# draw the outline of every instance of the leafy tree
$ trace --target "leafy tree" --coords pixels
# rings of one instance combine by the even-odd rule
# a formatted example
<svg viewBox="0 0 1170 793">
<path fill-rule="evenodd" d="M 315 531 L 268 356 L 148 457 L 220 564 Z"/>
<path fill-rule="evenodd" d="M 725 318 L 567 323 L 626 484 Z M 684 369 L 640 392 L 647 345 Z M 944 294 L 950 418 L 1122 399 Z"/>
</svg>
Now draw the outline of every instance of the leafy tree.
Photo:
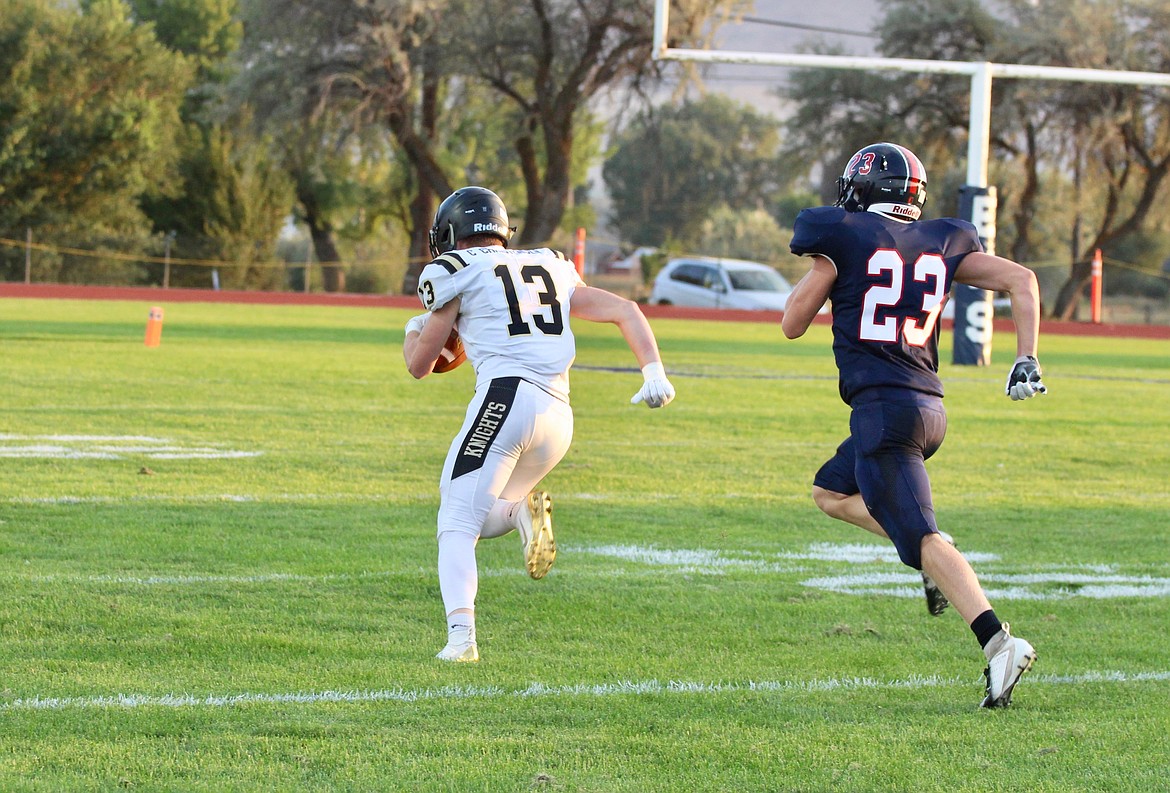
<svg viewBox="0 0 1170 793">
<path fill-rule="evenodd" d="M 345 291 L 346 285 L 341 238 L 360 236 L 368 231 L 379 217 L 385 216 L 396 192 L 390 185 L 403 183 L 402 164 L 396 163 L 394 152 L 378 134 L 351 123 L 346 115 L 320 103 L 301 85 L 291 84 L 282 76 L 254 69 L 242 73 L 246 81 L 233 87 L 246 93 L 232 98 L 239 108 L 253 109 L 249 102 L 256 101 L 255 109 L 260 118 L 251 133 L 271 138 L 276 164 L 286 172 L 294 187 L 292 215 L 307 228 L 316 261 L 321 264 L 325 292 Z"/>
<path fill-rule="evenodd" d="M 236 17 L 237 0 L 126 0 L 135 19 L 149 22 L 153 25 L 156 38 L 171 49 L 187 56 L 196 64 L 202 80 L 219 78 L 239 46 L 243 31 L 241 21 Z"/>
<path fill-rule="evenodd" d="M 698 249 L 705 255 L 772 262 L 784 258 L 788 252 L 792 234 L 791 229 L 781 229 L 771 215 L 763 209 L 747 210 L 736 210 L 724 204 L 716 208 L 702 224 L 701 235 L 698 241 Z"/>
<path fill-rule="evenodd" d="M 428 259 L 427 234 L 435 206 L 435 196 L 451 191 L 447 168 L 442 162 L 442 100 L 449 78 L 439 51 L 449 28 L 439 22 L 447 0 L 369 0 L 243 0 L 247 34 L 240 55 L 242 67 L 235 102 L 255 105 L 259 122 L 287 143 L 285 162 L 295 176 L 302 215 L 318 241 L 348 207 L 334 200 L 354 192 L 327 190 L 323 174 L 341 175 L 347 168 L 343 159 L 327 153 L 342 151 L 342 141 L 386 149 L 371 130 L 387 135 L 395 150 L 394 159 L 407 167 L 392 171 L 396 182 L 381 186 L 389 198 L 382 204 L 396 212 L 405 196 L 406 226 L 411 236 L 410 256 L 417 264 Z"/>
<path fill-rule="evenodd" d="M 1026 262 L 1062 249 L 1071 261 L 1069 275 L 1049 313 L 1068 318 L 1089 275 L 1089 252 L 1150 225 L 1170 167 L 1170 112 L 1164 90 L 1112 85 L 999 79 L 994 85 L 992 121 L 992 181 L 1000 187 L 999 247 L 1015 259 Z M 1153 0 L 1134 0 L 1123 5 L 1103 0 L 1076 0 L 1072 2 L 1009 0 L 993 8 L 972 0 L 892 0 L 878 28 L 883 55 L 947 60 L 984 61 L 1165 72 L 1170 61 L 1170 7 Z M 893 138 L 917 150 L 929 167 L 932 185 L 953 183 L 966 143 L 969 78 L 934 75 L 878 74 L 831 70 L 803 70 L 794 76 L 790 96 L 799 103 L 787 138 L 795 151 L 808 151 L 833 164 L 827 173 L 835 175 L 843 156 L 874 139 Z M 934 188 L 928 211 L 953 214 L 953 196 Z"/>
<path fill-rule="evenodd" d="M 558 228 L 585 173 L 580 146 L 597 136 L 580 136 L 583 125 L 593 125 L 586 104 L 603 90 L 652 73 L 650 50 L 652 7 L 640 0 L 608 0 L 588 5 L 567 0 L 528 0 L 523 11 L 512 2 L 451 0 L 245 0 L 250 20 L 245 61 L 275 65 L 313 96 L 364 123 L 381 124 L 411 167 L 407 179 L 412 258 L 419 264 L 428 258 L 426 239 L 437 199 L 473 176 L 513 166 L 524 187 L 524 199 L 509 198 L 509 204 L 525 213 L 518 245 L 546 242 Z M 696 39 L 706 20 L 738 0 L 721 0 L 716 3 L 682 0 L 675 11 L 672 33 Z M 455 135 L 468 124 L 502 135 L 508 150 L 506 156 L 494 137 L 474 142 L 476 151 L 499 158 L 468 160 L 467 138 Z M 484 116 L 468 108 L 489 104 L 481 97 L 494 95 L 497 100 Z M 403 288 L 413 292 L 410 271 Z"/>
<path fill-rule="evenodd" d="M 1051 314 L 1064 319 L 1071 318 L 1090 275 L 1092 250 L 1117 246 L 1128 237 L 1142 234 L 1158 221 L 1158 210 L 1170 196 L 1166 183 L 1170 168 L 1170 109 L 1165 88 L 1099 84 L 1068 83 L 1048 88 L 1058 122 L 1044 143 L 1044 162 L 1056 179 L 1065 178 L 1071 161 L 1074 193 L 1069 275 L 1057 296 Z M 1170 6 L 1153 0 L 1134 0 L 1123 5 L 1097 0 L 1037 4 L 1016 0 L 1007 4 L 1015 22 L 1003 51 L 1021 62 L 1165 73 L 1170 67 Z"/>
<path fill-rule="evenodd" d="M 46 238 L 71 239 L 80 248 L 79 231 L 106 241 L 139 239 L 149 226 L 138 205 L 139 196 L 164 189 L 174 174 L 179 107 L 193 74 L 187 60 L 161 46 L 150 31 L 135 26 L 118 0 L 96 0 L 80 10 L 47 0 L 10 0 L 0 18 L 0 237 L 24 236 L 25 227 Z M 19 265 L 9 262 L 9 272 Z"/>
<path fill-rule="evenodd" d="M 227 108 L 218 101 L 222 87 L 235 71 L 234 59 L 244 32 L 235 0 L 126 0 L 143 29 L 153 30 L 163 43 L 186 56 L 196 68 L 198 81 L 183 105 L 184 130 L 180 138 L 180 176 L 166 195 L 148 196 L 143 203 L 158 235 L 175 234 L 174 252 L 177 257 L 229 261 L 223 268 L 223 283 L 237 287 L 280 288 L 284 275 L 258 256 L 273 254 L 283 220 L 290 212 L 293 200 L 281 163 L 271 156 L 272 141 L 251 127 L 248 107 Z M 207 284 L 205 269 L 184 268 L 175 270 L 175 283 Z"/>
<path fill-rule="evenodd" d="M 461 70 L 477 78 L 520 112 L 512 136 L 525 180 L 527 204 L 519 243 L 539 243 L 549 239 L 558 226 L 571 200 L 573 152 L 582 112 L 591 98 L 622 82 L 644 80 L 653 68 L 650 56 L 653 5 L 639 0 L 603 0 L 589 4 L 549 0 L 526 0 L 526 12 L 521 12 L 514 0 L 452 0 L 455 17 L 467 23 L 462 40 L 476 42 L 476 47 L 455 50 L 463 56 Z M 674 35 L 679 39 L 694 39 L 702 23 L 738 4 L 730 1 L 701 3 L 691 0 L 676 3 Z"/>
<path fill-rule="evenodd" d="M 614 139 L 614 152 L 602 169 L 614 206 L 612 221 L 623 237 L 636 245 L 660 245 L 669 239 L 695 244 L 705 221 L 717 204 L 710 197 L 715 196 L 733 210 L 748 210 L 773 205 L 788 176 L 777 157 L 779 142 L 778 121 L 721 95 L 710 95 L 701 99 L 649 109 L 636 115 L 629 126 Z"/>
<path fill-rule="evenodd" d="M 271 143 L 216 126 L 206 128 L 189 124 L 187 134 L 196 138 L 185 142 L 184 148 L 188 153 L 200 152 L 199 156 L 185 157 L 181 167 L 181 181 L 184 197 L 182 211 L 173 217 L 177 239 L 184 240 L 183 258 L 225 262 L 220 269 L 221 283 L 225 288 L 277 289 L 284 285 L 284 271 L 274 267 L 279 234 L 292 202 L 292 186 L 287 175 L 271 159 Z M 176 268 L 172 284 L 208 287 L 210 278 L 205 265 Z"/>
</svg>

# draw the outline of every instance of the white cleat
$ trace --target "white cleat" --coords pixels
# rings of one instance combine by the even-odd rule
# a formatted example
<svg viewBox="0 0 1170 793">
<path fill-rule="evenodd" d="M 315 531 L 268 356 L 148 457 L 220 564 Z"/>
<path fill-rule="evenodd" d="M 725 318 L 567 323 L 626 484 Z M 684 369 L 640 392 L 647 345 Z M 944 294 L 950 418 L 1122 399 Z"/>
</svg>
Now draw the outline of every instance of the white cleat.
<svg viewBox="0 0 1170 793">
<path fill-rule="evenodd" d="M 479 656 L 474 628 L 461 628 L 449 632 L 449 639 L 447 645 L 436 655 L 437 659 L 450 662 L 478 662 Z"/>
<path fill-rule="evenodd" d="M 988 665 L 984 672 L 986 680 L 986 695 L 980 706 L 985 708 L 1008 707 L 1015 687 L 1022 675 L 1030 669 L 1036 658 L 1036 653 L 1031 644 L 1024 640 L 1010 635 L 1008 623 L 1003 623 L 1002 629 L 984 649 L 988 660 Z"/>
<path fill-rule="evenodd" d="M 547 574 L 553 564 L 556 554 L 556 546 L 551 524 L 551 515 L 552 505 L 550 496 L 544 491 L 534 491 L 527 496 L 526 509 L 521 510 L 518 530 L 523 546 L 525 565 L 528 573 L 532 579 L 541 579 Z"/>
</svg>

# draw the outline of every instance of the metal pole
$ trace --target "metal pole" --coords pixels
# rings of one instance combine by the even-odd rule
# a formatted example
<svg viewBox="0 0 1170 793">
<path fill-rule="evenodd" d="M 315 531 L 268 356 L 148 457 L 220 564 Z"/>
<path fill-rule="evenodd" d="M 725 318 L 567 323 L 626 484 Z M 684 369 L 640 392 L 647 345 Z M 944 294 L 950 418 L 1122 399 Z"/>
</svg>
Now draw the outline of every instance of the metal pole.
<svg viewBox="0 0 1170 793">
<path fill-rule="evenodd" d="M 311 265 L 313 257 L 313 243 L 311 237 L 308 241 L 304 272 L 304 277 L 303 292 L 307 295 L 310 291 L 310 285 Z"/>
<path fill-rule="evenodd" d="M 967 185 L 980 188 L 988 187 L 988 164 L 990 144 L 990 124 L 992 101 L 992 80 L 990 63 L 980 63 L 971 77 L 971 83 L 969 105 L 969 135 L 967 153 Z"/>
<path fill-rule="evenodd" d="M 969 106 L 969 130 L 967 158 L 967 184 L 960 191 L 960 216 L 976 225 L 984 251 L 994 254 L 996 231 L 996 190 L 988 186 L 992 84 L 991 63 L 978 63 L 972 73 Z M 953 363 L 960 365 L 989 365 L 991 358 L 994 313 L 991 292 L 956 282 L 953 287 L 953 299 L 955 306 L 953 333 Z"/>
<path fill-rule="evenodd" d="M 979 230 L 986 250 L 994 253 L 996 191 L 988 186 L 988 172 L 991 84 L 993 78 L 1026 79 L 1135 85 L 1170 86 L 1170 74 L 1132 71 L 981 62 L 941 61 L 899 58 L 842 56 L 805 53 L 771 53 L 690 49 L 671 47 L 668 38 L 668 13 L 670 0 L 656 0 L 651 54 L 653 59 L 714 63 L 731 63 L 809 68 L 914 72 L 933 74 L 966 74 L 972 77 L 969 125 L 967 184 L 961 192 L 962 210 Z M 956 353 L 960 344 L 960 315 L 978 320 L 977 324 L 963 329 L 963 342 L 970 341 L 974 355 L 963 354 L 956 357 L 956 363 L 984 363 L 990 355 L 991 327 L 991 304 L 967 303 L 963 291 L 971 288 L 960 284 L 956 288 Z"/>
<path fill-rule="evenodd" d="M 669 16 L 670 0 L 656 0 L 656 8 L 654 22 L 652 56 L 656 60 L 662 58 L 668 44 L 667 36 L 669 24 Z"/>
<path fill-rule="evenodd" d="M 165 238 L 164 266 L 163 283 L 163 288 L 169 288 L 170 272 L 170 265 L 171 247 L 176 235 L 176 231 L 169 231 Z"/>
</svg>

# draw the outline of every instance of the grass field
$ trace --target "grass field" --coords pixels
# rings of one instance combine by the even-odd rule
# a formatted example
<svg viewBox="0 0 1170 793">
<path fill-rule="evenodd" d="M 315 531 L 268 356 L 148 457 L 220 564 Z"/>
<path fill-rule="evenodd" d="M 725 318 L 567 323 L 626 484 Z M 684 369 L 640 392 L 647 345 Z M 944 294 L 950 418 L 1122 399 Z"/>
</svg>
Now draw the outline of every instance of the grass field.
<svg viewBox="0 0 1170 793">
<path fill-rule="evenodd" d="M 999 615 L 1036 646 L 1040 658 L 1007 711 L 981 711 L 983 658 L 955 611 L 929 618 L 916 575 L 862 531 L 821 516 L 807 495 L 812 474 L 847 431 L 824 325 L 789 343 L 774 325 L 655 321 L 678 400 L 663 411 L 628 404 L 641 379 L 614 328 L 578 325 L 575 447 L 544 484 L 553 495 L 560 553 L 552 574 L 536 583 L 525 576 L 516 535 L 480 543 L 479 665 L 444 665 L 433 658 L 446 639 L 434 561 L 438 470 L 471 391 L 471 368 L 413 382 L 399 353 L 406 310 L 182 304 L 168 306 L 161 347 L 144 348 L 145 303 L 0 300 L 0 790 L 714 791 L 1170 791 L 1170 428 L 1170 342 L 1050 336 L 1040 342 L 1049 396 L 1015 404 L 1002 395 L 1015 340 L 1000 334 L 991 368 L 943 366 L 951 435 L 930 466 L 940 520 L 980 572 Z"/>
</svg>

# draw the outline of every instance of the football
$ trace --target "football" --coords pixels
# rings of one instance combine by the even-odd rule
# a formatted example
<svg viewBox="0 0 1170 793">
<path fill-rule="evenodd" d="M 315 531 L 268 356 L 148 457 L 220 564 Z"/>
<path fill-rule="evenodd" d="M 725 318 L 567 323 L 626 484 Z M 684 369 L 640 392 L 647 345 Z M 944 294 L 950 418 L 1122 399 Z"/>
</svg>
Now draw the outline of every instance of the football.
<svg viewBox="0 0 1170 793">
<path fill-rule="evenodd" d="M 462 341 L 457 331 L 453 328 L 441 352 L 432 369 L 433 373 L 444 373 L 454 369 L 466 361 L 466 356 Z"/>
</svg>

